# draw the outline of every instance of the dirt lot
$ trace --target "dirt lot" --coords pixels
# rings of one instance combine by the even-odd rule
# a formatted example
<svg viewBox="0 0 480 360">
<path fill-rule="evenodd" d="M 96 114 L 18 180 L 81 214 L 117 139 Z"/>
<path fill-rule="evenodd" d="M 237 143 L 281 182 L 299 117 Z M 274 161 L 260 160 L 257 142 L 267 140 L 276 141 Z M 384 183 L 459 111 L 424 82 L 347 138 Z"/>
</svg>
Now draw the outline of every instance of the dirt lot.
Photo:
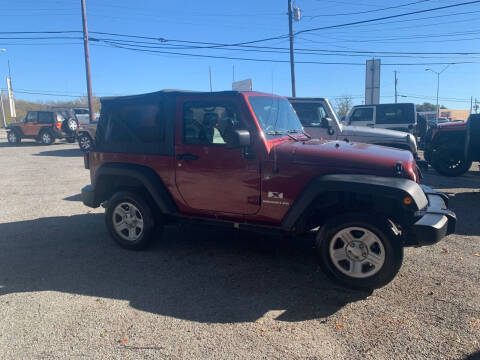
<svg viewBox="0 0 480 360">
<path fill-rule="evenodd" d="M 104 227 L 102 209 L 90 210 L 81 204 L 79 190 L 90 180 L 76 145 L 61 144 L 45 147 L 27 141 L 17 148 L 6 146 L 5 139 L 0 139 L 0 358 L 5 359 L 98 358 L 137 359 L 353 359 L 473 359 L 480 356 L 480 177 L 477 170 L 455 180 L 437 176 L 432 169 L 423 182 L 452 194 L 451 204 L 459 217 L 458 233 L 432 247 L 406 250 L 404 264 L 397 278 L 389 285 L 372 293 L 354 292 L 340 288 L 328 281 L 318 267 L 310 240 L 282 241 L 250 235 L 195 228 L 170 228 L 159 242 L 149 252 L 128 252 L 117 247 L 109 238 Z"/>
</svg>

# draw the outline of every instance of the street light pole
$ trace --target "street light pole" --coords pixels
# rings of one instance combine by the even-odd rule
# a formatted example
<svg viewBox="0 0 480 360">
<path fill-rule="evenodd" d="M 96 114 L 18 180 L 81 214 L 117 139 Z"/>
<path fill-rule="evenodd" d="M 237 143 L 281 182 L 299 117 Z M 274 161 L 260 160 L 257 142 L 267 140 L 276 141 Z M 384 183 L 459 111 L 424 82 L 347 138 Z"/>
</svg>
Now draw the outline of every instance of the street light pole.
<svg viewBox="0 0 480 360">
<path fill-rule="evenodd" d="M 398 80 L 397 75 L 398 71 L 396 70 L 394 70 L 395 78 L 395 103 L 397 103 L 397 96 L 398 98 L 397 88 Z"/>
<path fill-rule="evenodd" d="M 0 89 L 0 103 L 1 111 L 3 126 L 5 128 L 7 127 L 5 114 L 4 107 L 3 98 L 3 94 L 1 88 Z M 6 52 L 6 50 L 7 49 L 4 48 L 0 49 L 0 52 Z M 9 73 L 10 71 L 10 66 L 9 68 Z"/>
<path fill-rule="evenodd" d="M 436 74 L 437 76 L 437 84 L 436 103 L 436 121 L 438 124 L 439 104 L 439 88 L 440 74 L 441 74 L 452 64 L 448 64 L 442 71 L 438 72 L 428 68 L 424 70 L 426 71 L 430 71 Z"/>
<path fill-rule="evenodd" d="M 89 121 L 93 123 L 93 109 L 92 88 L 91 84 L 90 61 L 89 56 L 88 33 L 85 0 L 81 0 L 82 13 L 83 31 L 84 46 L 85 62 L 86 71 L 87 89 L 87 93 L 89 112 Z"/>
</svg>

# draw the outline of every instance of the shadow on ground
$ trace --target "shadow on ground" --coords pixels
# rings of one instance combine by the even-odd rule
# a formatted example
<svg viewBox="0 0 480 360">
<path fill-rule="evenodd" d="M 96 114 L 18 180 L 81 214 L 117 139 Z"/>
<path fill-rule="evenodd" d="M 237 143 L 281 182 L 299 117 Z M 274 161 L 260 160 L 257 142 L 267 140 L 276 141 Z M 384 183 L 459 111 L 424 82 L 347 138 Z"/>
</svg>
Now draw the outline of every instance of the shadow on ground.
<svg viewBox="0 0 480 360">
<path fill-rule="evenodd" d="M 74 201 L 72 202 L 78 201 L 82 201 L 82 195 L 80 194 L 75 194 L 77 195 L 73 195 L 65 198 L 62 200 L 69 201 Z"/>
<path fill-rule="evenodd" d="M 458 188 L 475 189 L 480 189 L 480 171 L 478 171 L 478 162 L 468 172 L 460 176 L 455 177 L 451 177 L 443 176 L 437 173 L 434 169 L 430 167 L 428 171 L 423 172 L 424 178 L 421 182 L 431 187 L 439 189 L 445 189 L 445 190 Z"/>
<path fill-rule="evenodd" d="M 472 211 L 472 209 L 479 209 L 480 199 L 480 192 L 464 192 L 462 193 L 457 193 L 450 196 L 449 207 L 457 214 L 457 227 L 455 232 L 456 234 L 472 236 L 480 236 L 480 232 L 478 224 L 480 223 L 480 211 Z"/>
<path fill-rule="evenodd" d="M 69 148 L 65 149 L 59 149 L 43 151 L 33 155 L 37 156 L 44 156 L 65 157 L 83 157 L 83 152 L 78 148 Z"/>
<path fill-rule="evenodd" d="M 276 318 L 283 321 L 298 321 L 325 317 L 334 313 L 348 303 L 364 299 L 370 293 L 346 290 L 331 283 L 318 268 L 311 239 L 291 240 L 271 239 L 222 230 L 214 232 L 210 229 L 198 228 L 167 228 L 164 235 L 148 252 L 134 252 L 121 249 L 111 241 L 104 227 L 103 214 L 86 214 L 67 217 L 54 217 L 0 224 L 0 262 L 2 269 L 0 273 L 0 295 L 11 293 L 39 291 L 55 291 L 106 298 L 127 300 L 133 308 L 153 313 L 200 322 L 224 323 L 254 321 L 270 310 L 287 310 Z"/>
<path fill-rule="evenodd" d="M 13 148 L 18 147 L 41 147 L 48 148 L 48 147 L 60 145 L 64 144 L 65 143 L 57 142 L 56 143 L 49 145 L 45 145 L 39 142 L 37 142 L 33 140 L 24 140 L 19 144 L 13 145 L 5 141 L 6 142 L 0 142 L 0 147 L 9 147 Z"/>
</svg>

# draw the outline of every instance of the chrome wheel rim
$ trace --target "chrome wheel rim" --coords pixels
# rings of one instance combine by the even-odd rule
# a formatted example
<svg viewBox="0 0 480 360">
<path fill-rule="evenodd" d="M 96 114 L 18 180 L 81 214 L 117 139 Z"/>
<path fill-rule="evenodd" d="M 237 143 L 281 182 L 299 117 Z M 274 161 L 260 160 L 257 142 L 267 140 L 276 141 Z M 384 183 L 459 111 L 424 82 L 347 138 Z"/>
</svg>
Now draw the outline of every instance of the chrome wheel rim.
<svg viewBox="0 0 480 360">
<path fill-rule="evenodd" d="M 91 147 L 91 143 L 89 137 L 85 136 L 82 136 L 80 139 L 80 145 L 82 148 L 83 149 L 87 150 Z"/>
<path fill-rule="evenodd" d="M 8 140 L 9 138 L 10 142 L 16 142 L 17 137 L 16 137 L 15 133 L 11 132 L 8 135 Z"/>
<path fill-rule="evenodd" d="M 122 202 L 116 206 L 113 212 L 113 227 L 116 233 L 124 240 L 133 242 L 139 239 L 143 235 L 144 227 L 143 217 L 140 211 L 136 206 L 129 202 Z"/>
<path fill-rule="evenodd" d="M 48 132 L 44 132 L 46 133 L 43 133 L 42 137 L 42 141 L 45 143 L 49 143 L 51 141 L 51 137 L 49 133 Z"/>
<path fill-rule="evenodd" d="M 329 256 L 335 268 L 347 276 L 355 278 L 365 278 L 373 276 L 381 270 L 385 262 L 385 249 L 382 242 L 377 235 L 367 228 L 361 227 L 348 227 L 337 232 L 333 237 L 329 247 Z"/>
</svg>

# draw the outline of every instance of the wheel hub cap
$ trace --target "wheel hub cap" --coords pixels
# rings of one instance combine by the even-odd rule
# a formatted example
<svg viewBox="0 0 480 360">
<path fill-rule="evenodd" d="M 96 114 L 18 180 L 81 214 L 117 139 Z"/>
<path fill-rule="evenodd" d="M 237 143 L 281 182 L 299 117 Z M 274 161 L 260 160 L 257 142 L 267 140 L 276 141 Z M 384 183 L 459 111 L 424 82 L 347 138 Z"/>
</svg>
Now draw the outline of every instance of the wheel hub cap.
<svg viewBox="0 0 480 360">
<path fill-rule="evenodd" d="M 113 212 L 113 222 L 114 228 L 118 235 L 124 239 L 130 241 L 136 241 L 142 236 L 144 227 L 143 217 L 140 211 L 136 206 L 131 203 L 127 202 L 123 202 L 116 206 Z"/>
<path fill-rule="evenodd" d="M 385 260 L 385 249 L 381 240 L 374 232 L 369 229 L 362 227 L 347 227 L 337 232 L 331 240 L 329 247 L 329 253 L 330 259 L 336 269 L 349 277 L 358 278 L 366 278 L 374 275 L 383 267 Z"/>
<path fill-rule="evenodd" d="M 368 250 L 366 246 L 361 242 L 355 241 L 353 241 L 346 246 L 347 256 L 350 260 L 357 261 L 361 261 L 365 260 L 368 254 Z"/>
</svg>

